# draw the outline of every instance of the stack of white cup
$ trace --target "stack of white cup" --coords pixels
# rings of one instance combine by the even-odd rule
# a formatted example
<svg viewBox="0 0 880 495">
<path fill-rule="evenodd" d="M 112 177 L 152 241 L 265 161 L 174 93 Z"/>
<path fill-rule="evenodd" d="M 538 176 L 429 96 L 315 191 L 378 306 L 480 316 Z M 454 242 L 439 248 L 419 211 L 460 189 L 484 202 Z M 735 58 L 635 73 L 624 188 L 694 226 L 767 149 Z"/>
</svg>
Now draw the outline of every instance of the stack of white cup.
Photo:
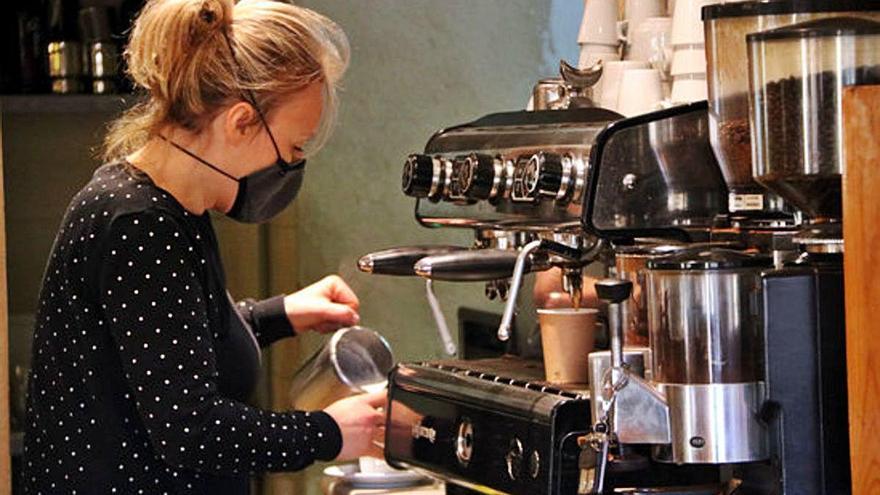
<svg viewBox="0 0 880 495">
<path fill-rule="evenodd" d="M 625 60 L 623 61 L 610 61 L 605 63 L 598 91 L 598 97 L 596 102 L 602 107 L 611 110 L 618 111 L 620 98 L 620 91 L 623 75 L 626 71 L 636 69 L 650 69 L 648 62 L 637 60 Z"/>
<path fill-rule="evenodd" d="M 600 100 L 601 105 L 629 117 L 656 110 L 660 107 L 664 97 L 662 82 L 669 57 L 666 48 L 669 44 L 670 18 L 664 17 L 666 6 L 664 0 L 625 0 L 625 19 L 622 24 L 626 33 L 626 60 L 619 62 L 610 62 L 606 67 Z"/>
<path fill-rule="evenodd" d="M 584 0 L 584 13 L 578 37 L 578 42 L 580 46 L 579 68 L 590 68 L 598 61 L 607 62 L 621 59 L 620 46 L 621 37 L 619 21 L 618 4 L 617 0 Z"/>
<path fill-rule="evenodd" d="M 672 26 L 672 38 L 673 52 L 670 72 L 673 79 L 670 99 L 672 103 L 687 103 L 707 99 L 706 63 L 705 44 L 703 25 L 701 18 L 701 7 L 715 2 L 711 0 L 676 0 Z"/>
<path fill-rule="evenodd" d="M 624 71 L 621 77 L 616 111 L 627 117 L 631 117 L 661 109 L 663 98 L 661 71 L 654 68 L 629 68 Z"/>
</svg>

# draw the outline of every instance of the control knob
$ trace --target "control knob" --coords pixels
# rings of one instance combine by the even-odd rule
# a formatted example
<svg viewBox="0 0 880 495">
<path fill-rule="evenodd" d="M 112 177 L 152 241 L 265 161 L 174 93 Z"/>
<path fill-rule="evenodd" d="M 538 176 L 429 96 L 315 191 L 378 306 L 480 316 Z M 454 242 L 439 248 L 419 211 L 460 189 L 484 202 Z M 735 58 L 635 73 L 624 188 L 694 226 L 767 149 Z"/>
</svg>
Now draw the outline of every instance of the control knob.
<svg viewBox="0 0 880 495">
<path fill-rule="evenodd" d="M 418 198 L 436 197 L 440 191 L 439 185 L 442 184 L 443 168 L 430 156 L 419 154 L 412 154 L 407 159 L 404 166 L 402 178 L 402 188 L 404 193 L 409 196 Z"/>
<path fill-rule="evenodd" d="M 555 153 L 539 152 L 531 157 L 529 163 L 527 170 L 527 186 L 530 192 L 537 193 L 537 195 L 557 198 L 562 190 L 564 177 L 564 168 L 561 156 Z"/>
<path fill-rule="evenodd" d="M 459 177 L 462 193 L 467 197 L 472 199 L 481 200 L 490 199 L 493 195 L 493 187 L 495 183 L 497 174 L 495 159 L 491 156 L 482 154 L 472 153 L 464 159 L 464 165 L 461 170 Z"/>
<path fill-rule="evenodd" d="M 474 434 L 472 422 L 467 418 L 462 418 L 460 422 L 455 444 L 455 451 L 459 464 L 463 467 L 467 467 L 471 460 L 473 454 L 474 442 Z"/>
<path fill-rule="evenodd" d="M 508 451 L 505 457 L 507 472 L 510 480 L 516 480 L 520 478 L 523 465 L 524 451 L 522 443 L 515 435 L 511 441 L 510 440 Z"/>
</svg>

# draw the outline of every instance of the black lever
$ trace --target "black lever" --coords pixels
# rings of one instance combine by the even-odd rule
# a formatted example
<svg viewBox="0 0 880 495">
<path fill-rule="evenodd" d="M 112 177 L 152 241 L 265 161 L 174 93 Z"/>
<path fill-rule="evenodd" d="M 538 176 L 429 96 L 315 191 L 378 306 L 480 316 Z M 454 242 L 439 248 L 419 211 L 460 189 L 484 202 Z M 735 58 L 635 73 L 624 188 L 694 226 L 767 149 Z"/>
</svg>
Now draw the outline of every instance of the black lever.
<svg viewBox="0 0 880 495">
<path fill-rule="evenodd" d="M 629 298 L 633 287 L 632 281 L 610 278 L 601 280 L 595 283 L 597 295 L 600 299 L 612 303 L 620 303 Z"/>
<path fill-rule="evenodd" d="M 383 275 L 406 276 L 415 276 L 414 265 L 420 260 L 426 257 L 468 250 L 467 248 L 459 246 L 439 245 L 435 246 L 420 246 L 398 247 L 367 254 L 358 260 L 358 267 L 362 272 Z"/>
<path fill-rule="evenodd" d="M 624 326 L 625 322 L 622 303 L 628 299 L 632 292 L 633 286 L 632 281 L 608 278 L 595 283 L 597 295 L 600 299 L 608 302 L 608 325 L 611 348 L 611 363 L 614 370 L 621 368 L 623 364 Z"/>
<path fill-rule="evenodd" d="M 515 250 L 491 249 L 475 249 L 466 251 L 455 252 L 422 258 L 415 265 L 415 272 L 420 276 L 434 280 L 449 281 L 488 281 L 508 278 L 512 276 L 519 252 Z M 526 271 L 530 271 L 531 263 L 527 261 Z"/>
</svg>

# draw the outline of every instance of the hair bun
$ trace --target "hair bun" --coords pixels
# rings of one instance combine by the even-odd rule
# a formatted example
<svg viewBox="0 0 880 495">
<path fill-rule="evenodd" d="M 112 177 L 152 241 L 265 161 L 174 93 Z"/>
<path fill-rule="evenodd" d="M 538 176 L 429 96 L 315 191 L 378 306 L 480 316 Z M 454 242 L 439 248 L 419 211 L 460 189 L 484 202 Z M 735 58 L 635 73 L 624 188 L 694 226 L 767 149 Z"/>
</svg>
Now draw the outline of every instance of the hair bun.
<svg viewBox="0 0 880 495">
<path fill-rule="evenodd" d="M 197 44 L 217 32 L 224 29 L 231 25 L 233 6 L 231 0 L 198 0 L 194 1 L 190 0 L 191 3 L 198 4 L 198 11 L 196 16 L 192 20 L 195 25 L 191 32 L 193 36 L 192 44 Z"/>
<path fill-rule="evenodd" d="M 321 84 L 323 95 L 320 122 L 308 144 L 309 153 L 316 151 L 329 133 L 336 110 L 336 88 L 349 60 L 350 48 L 347 39 L 339 26 L 321 14 L 285 1 L 269 0 L 243 0 L 234 5 L 234 32 L 233 34 L 233 0 L 148 0 L 134 24 L 125 54 L 129 73 L 137 85 L 150 91 L 149 101 L 135 107 L 114 123 L 105 142 L 105 156 L 117 158 L 141 147 L 167 126 L 179 127 L 195 133 L 201 132 L 223 109 L 247 96 L 253 96 L 251 103 L 267 114 L 295 93 L 315 84 Z M 251 125 L 259 125 L 259 119 L 252 119 Z"/>
<path fill-rule="evenodd" d="M 134 25 L 125 55 L 129 73 L 136 84 L 149 90 L 154 97 L 166 101 L 173 101 L 180 96 L 179 88 L 184 86 L 182 78 L 199 69 L 199 59 L 215 58 L 228 49 L 223 38 L 218 35 L 232 23 L 233 0 L 149 0 L 140 13 Z M 204 51 L 204 56 L 199 55 Z"/>
</svg>

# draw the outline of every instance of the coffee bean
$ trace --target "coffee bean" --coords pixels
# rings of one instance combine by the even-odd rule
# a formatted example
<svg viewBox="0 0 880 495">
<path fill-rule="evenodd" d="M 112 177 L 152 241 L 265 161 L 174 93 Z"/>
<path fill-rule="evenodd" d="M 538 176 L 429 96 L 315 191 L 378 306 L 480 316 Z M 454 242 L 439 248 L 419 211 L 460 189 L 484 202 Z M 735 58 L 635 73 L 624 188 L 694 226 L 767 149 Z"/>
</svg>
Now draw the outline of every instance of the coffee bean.
<svg viewBox="0 0 880 495">
<path fill-rule="evenodd" d="M 880 66 L 864 66 L 840 71 L 827 71 L 802 77 L 789 77 L 767 83 L 761 91 L 756 92 L 755 109 L 763 109 L 762 119 L 765 129 L 757 129 L 759 154 L 764 160 L 755 168 L 763 172 L 758 178 L 761 183 L 770 188 L 812 218 L 840 218 L 840 176 L 841 172 L 839 132 L 842 117 L 838 99 L 838 87 L 880 83 Z"/>
</svg>

